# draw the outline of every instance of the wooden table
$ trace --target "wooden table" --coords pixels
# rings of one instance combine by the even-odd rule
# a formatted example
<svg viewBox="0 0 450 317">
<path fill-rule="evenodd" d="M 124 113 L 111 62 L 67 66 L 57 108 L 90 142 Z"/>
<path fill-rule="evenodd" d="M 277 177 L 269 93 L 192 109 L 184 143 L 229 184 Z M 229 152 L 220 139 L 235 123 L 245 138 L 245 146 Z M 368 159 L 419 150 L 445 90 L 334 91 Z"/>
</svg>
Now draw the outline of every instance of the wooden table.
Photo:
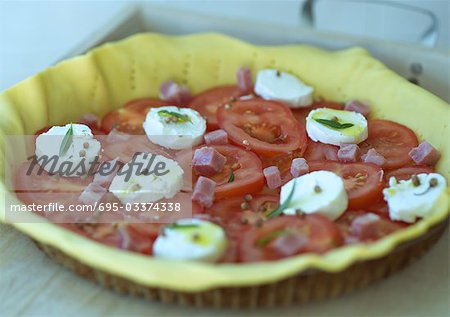
<svg viewBox="0 0 450 317">
<path fill-rule="evenodd" d="M 333 300 L 302 306 L 251 311 L 241 311 L 223 310 L 215 311 L 164 305 L 135 298 L 119 295 L 96 285 L 77 276 L 68 270 L 50 260 L 26 237 L 9 226 L 0 225 L 0 316 L 141 316 L 213 316 L 217 317 L 230 315 L 261 316 L 411 316 L 450 316 L 449 297 L 449 235 L 448 231 L 433 249 L 416 263 L 388 279 L 358 292 Z"/>
</svg>

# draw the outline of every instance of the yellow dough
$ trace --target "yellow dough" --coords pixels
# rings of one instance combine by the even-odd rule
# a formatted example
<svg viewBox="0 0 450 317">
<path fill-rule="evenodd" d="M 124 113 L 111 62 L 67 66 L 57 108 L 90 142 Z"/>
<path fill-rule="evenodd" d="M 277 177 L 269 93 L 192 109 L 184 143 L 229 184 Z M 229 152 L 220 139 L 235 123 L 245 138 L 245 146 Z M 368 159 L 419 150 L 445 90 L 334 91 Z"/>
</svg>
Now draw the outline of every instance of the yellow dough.
<svg viewBox="0 0 450 317">
<path fill-rule="evenodd" d="M 441 151 L 442 157 L 437 170 L 449 180 L 450 174 L 450 106 L 437 97 L 397 75 L 360 48 L 331 52 L 304 45 L 273 47 L 258 47 L 218 34 L 204 34 L 174 37 L 147 33 L 133 36 L 120 42 L 103 45 L 82 56 L 65 61 L 18 84 L 0 95 L 0 176 L 4 177 L 3 143 L 4 135 L 19 134 L 30 134 L 47 125 L 61 124 L 73 121 L 85 113 L 94 113 L 100 116 L 132 99 L 158 95 L 160 84 L 168 78 L 185 83 L 195 94 L 210 87 L 235 83 L 235 71 L 242 66 L 249 66 L 255 75 L 258 69 L 270 67 L 293 73 L 315 88 L 316 96 L 342 101 L 353 99 L 367 100 L 371 105 L 375 117 L 393 120 L 411 127 L 422 139 L 426 139 Z M 294 275 L 307 269 L 316 268 L 331 272 L 343 270 L 354 262 L 384 256 L 400 243 L 422 235 L 433 225 L 448 217 L 449 201 L 447 194 L 432 216 L 372 244 L 351 246 L 336 249 L 324 255 L 302 255 L 270 263 L 215 265 L 211 264 L 167 261 L 116 249 L 91 241 L 50 223 L 13 223 L 16 228 L 32 238 L 53 246 L 84 263 L 94 267 L 145 285 L 190 292 L 223 286 L 238 286 L 268 283 Z M 0 202 L 1 206 L 0 219 L 4 218 L 5 195 L 1 195 Z M 0 183 L 0 190 L 5 191 L 5 185 Z"/>
</svg>

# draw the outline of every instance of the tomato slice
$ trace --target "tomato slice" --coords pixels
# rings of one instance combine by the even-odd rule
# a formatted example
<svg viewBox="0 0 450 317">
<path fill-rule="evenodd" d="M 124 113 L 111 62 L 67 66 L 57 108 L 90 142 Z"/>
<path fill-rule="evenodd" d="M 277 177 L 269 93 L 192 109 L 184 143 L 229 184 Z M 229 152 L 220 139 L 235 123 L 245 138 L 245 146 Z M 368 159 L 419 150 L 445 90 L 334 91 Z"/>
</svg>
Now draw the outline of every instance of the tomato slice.
<svg viewBox="0 0 450 317">
<path fill-rule="evenodd" d="M 349 209 L 354 209 L 363 208 L 378 201 L 382 198 L 382 190 L 384 186 L 383 171 L 381 168 L 373 164 L 363 163 L 342 163 L 327 161 L 310 161 L 308 163 L 311 171 L 325 170 L 333 172 L 343 178 L 349 201 Z"/>
<path fill-rule="evenodd" d="M 101 129 L 108 133 L 114 128 L 122 132 L 135 135 L 140 135 L 145 134 L 144 130 L 142 126 L 149 108 L 170 105 L 166 102 L 158 99 L 145 98 L 128 102 L 124 107 L 107 113 L 102 119 L 101 124 Z"/>
<path fill-rule="evenodd" d="M 229 103 L 234 99 L 232 98 L 237 98 L 243 95 L 242 91 L 240 91 L 238 87 L 233 85 L 234 86 L 226 86 L 216 87 L 203 92 L 194 97 L 194 99 L 190 102 L 189 106 L 197 111 L 206 118 L 207 122 L 208 130 L 214 130 L 219 128 L 218 122 L 216 117 L 217 109 L 224 104 Z"/>
<path fill-rule="evenodd" d="M 264 100 L 259 98 L 244 101 L 240 100 L 233 103 L 231 108 L 223 106 L 218 109 L 217 116 L 220 127 L 227 132 L 231 141 L 236 144 L 244 147 L 264 156 L 274 156 L 282 154 L 287 154 L 296 150 L 304 150 L 300 148 L 306 144 L 306 130 L 304 125 L 298 123 L 293 116 L 289 108 L 277 102 Z"/>
<path fill-rule="evenodd" d="M 211 177 L 217 184 L 215 192 L 215 198 L 218 199 L 226 198 L 236 196 L 242 196 L 246 194 L 259 192 L 264 187 L 264 177 L 262 171 L 262 163 L 256 154 L 238 147 L 230 145 L 212 145 L 213 148 L 226 157 L 226 162 L 222 171 Z M 197 180 L 198 176 L 193 172 L 192 178 L 194 182 Z M 230 182 L 230 177 L 233 172 L 234 180 Z"/>
<path fill-rule="evenodd" d="M 434 168 L 427 166 L 406 166 L 408 167 L 403 167 L 398 169 L 392 170 L 386 173 L 385 178 L 387 182 L 392 177 L 396 177 L 397 181 L 402 180 L 406 180 L 410 179 L 413 175 L 415 175 L 423 173 L 432 173 L 434 172 Z"/>
<path fill-rule="evenodd" d="M 325 100 L 320 100 L 322 101 L 316 101 L 310 106 L 305 108 L 293 109 L 292 111 L 294 115 L 295 118 L 300 122 L 304 124 L 306 123 L 306 117 L 308 116 L 309 112 L 315 109 L 322 108 L 329 108 L 338 110 L 342 110 L 344 109 L 344 105 L 338 102 Z"/>
<path fill-rule="evenodd" d="M 409 153 L 413 148 L 418 146 L 418 139 L 414 132 L 406 126 L 391 121 L 383 120 L 369 120 L 368 125 L 368 136 L 367 140 L 359 144 L 362 154 L 365 154 L 370 148 L 374 148 L 377 152 L 385 157 L 386 162 L 383 168 L 391 169 L 398 168 L 412 162 Z"/>
<path fill-rule="evenodd" d="M 342 237 L 336 225 L 325 216 L 314 214 L 301 217 L 295 216 L 282 216 L 271 219 L 267 221 L 260 227 L 252 226 L 243 233 L 239 249 L 239 261 L 244 262 L 269 261 L 308 252 L 323 253 L 342 244 Z"/>
</svg>

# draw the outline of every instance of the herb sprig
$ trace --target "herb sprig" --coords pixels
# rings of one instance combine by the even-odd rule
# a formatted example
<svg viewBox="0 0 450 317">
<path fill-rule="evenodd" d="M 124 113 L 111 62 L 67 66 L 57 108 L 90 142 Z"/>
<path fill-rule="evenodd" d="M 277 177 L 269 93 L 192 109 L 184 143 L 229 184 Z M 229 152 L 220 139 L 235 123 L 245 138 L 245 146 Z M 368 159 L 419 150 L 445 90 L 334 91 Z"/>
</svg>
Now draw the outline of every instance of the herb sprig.
<svg viewBox="0 0 450 317">
<path fill-rule="evenodd" d="M 186 114 L 182 114 L 177 112 L 165 110 L 160 110 L 159 112 L 158 110 L 158 115 L 163 118 L 167 118 L 166 119 L 167 122 L 180 123 L 192 122 L 192 121 L 189 115 Z"/>
<path fill-rule="evenodd" d="M 228 183 L 232 183 L 235 179 L 235 177 L 234 172 L 231 172 L 228 180 Z"/>
<path fill-rule="evenodd" d="M 174 229 L 186 229 L 193 228 L 197 228 L 200 226 L 197 224 L 186 224 L 174 223 L 169 225 L 165 228 Z"/>
<path fill-rule="evenodd" d="M 339 122 L 335 120 L 321 119 L 313 119 L 316 121 L 324 125 L 328 126 L 332 128 L 339 129 L 346 129 L 354 126 L 354 124 L 350 123 L 339 123 Z"/>
<path fill-rule="evenodd" d="M 60 157 L 65 155 L 70 147 L 73 141 L 73 126 L 71 122 L 69 129 L 64 136 L 64 137 L 60 146 L 59 153 L 59 155 Z"/>
<path fill-rule="evenodd" d="M 295 180 L 291 190 L 286 200 L 276 209 L 268 213 L 266 216 L 267 219 L 270 219 L 279 215 L 289 206 L 293 197 L 295 190 L 296 185 Z"/>
</svg>

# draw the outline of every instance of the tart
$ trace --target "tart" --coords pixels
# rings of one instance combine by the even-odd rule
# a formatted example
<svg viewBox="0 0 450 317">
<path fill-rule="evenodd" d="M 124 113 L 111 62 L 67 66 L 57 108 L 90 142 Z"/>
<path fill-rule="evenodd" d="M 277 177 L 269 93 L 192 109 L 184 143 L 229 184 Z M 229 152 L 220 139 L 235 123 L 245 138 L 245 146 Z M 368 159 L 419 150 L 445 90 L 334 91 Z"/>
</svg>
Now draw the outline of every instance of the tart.
<svg viewBox="0 0 450 317">
<path fill-rule="evenodd" d="M 157 99 L 161 83 L 173 80 L 189 88 L 192 93 L 206 99 L 204 91 L 216 90 L 213 95 L 218 96 L 217 87 L 228 86 L 226 94 L 235 99 L 242 96 L 227 85 L 235 84 L 235 71 L 244 65 L 255 72 L 265 69 L 276 69 L 299 77 L 315 89 L 314 98 L 342 101 L 353 99 L 366 100 L 371 104 L 372 130 L 369 124 L 369 135 L 357 134 L 367 142 L 361 146 L 366 158 L 378 162 L 379 156 L 369 151 L 380 148 L 377 144 L 388 125 L 407 126 L 440 150 L 442 157 L 435 169 L 445 177 L 449 177 L 449 149 L 445 146 L 450 116 L 448 104 L 396 75 L 359 48 L 336 52 L 328 52 L 308 46 L 256 47 L 221 35 L 211 34 L 176 37 L 168 37 L 156 34 L 141 34 L 117 43 L 105 45 L 79 57 L 61 63 L 7 90 L 0 96 L 1 128 L 3 136 L 15 134 L 33 134 L 44 126 L 67 124 L 88 113 L 94 113 L 103 118 L 101 128 L 106 132 L 112 129 L 125 130 L 127 125 L 117 126 L 115 110 L 134 99 L 125 109 L 144 111 L 140 105 L 142 98 L 152 97 L 152 105 L 166 107 L 160 116 L 170 114 L 171 123 L 192 120 L 168 108 L 169 103 Z M 29 215 L 36 223 L 11 223 L 29 236 L 48 254 L 82 275 L 123 292 L 139 294 L 152 299 L 196 305 L 253 307 L 294 303 L 334 296 L 365 285 L 399 270 L 433 245 L 445 229 L 449 209 L 447 188 L 440 203 L 433 205 L 433 212 L 422 219 L 373 239 L 368 243 L 343 243 L 340 239 L 352 237 L 329 237 L 329 242 L 288 257 L 274 257 L 243 251 L 237 260 L 216 264 L 171 260 L 112 248 L 64 227 L 47 222 L 38 222 L 38 215 Z M 298 128 L 305 137 L 290 138 L 291 132 L 280 142 L 270 148 L 252 139 L 243 139 L 235 128 L 243 114 L 239 107 L 256 112 L 264 102 L 267 109 L 277 108 L 280 102 L 268 100 L 273 92 L 265 87 L 254 87 L 266 101 L 258 100 L 258 107 L 249 100 L 238 101 L 229 107 L 225 103 L 220 105 L 216 117 L 207 121 L 209 130 L 215 131 L 219 125 L 235 145 L 213 145 L 214 153 L 227 154 L 240 143 L 257 158 L 266 157 L 264 173 L 251 180 L 241 196 L 259 195 L 263 185 L 276 188 L 272 167 L 279 169 L 280 155 L 301 149 L 300 157 L 306 156 L 311 171 L 342 172 L 342 163 L 320 162 L 313 157 L 327 154 L 323 142 L 339 142 L 332 138 L 325 140 L 317 129 L 317 123 L 339 129 L 352 127 L 326 118 L 320 109 L 340 107 L 328 104 L 309 109 L 306 127 L 310 141 L 302 129 Z M 296 121 L 306 120 L 305 110 L 295 111 L 297 119 L 286 106 L 280 106 L 271 116 L 280 126 L 284 116 L 284 130 L 297 131 Z M 375 185 L 366 193 L 348 193 L 350 209 L 359 209 L 378 200 L 371 194 L 379 189 Z M 388 173 L 416 174 L 405 170 L 409 166 L 390 151 L 385 151 L 386 161 Z M 271 243 L 266 233 L 258 229 L 246 241 L 256 240 L 256 244 Z M 328 226 L 329 220 L 306 214 L 298 223 L 303 226 L 303 221 Z M 216 198 L 231 201 L 237 194 L 231 190 L 215 191 Z M 282 101 L 303 107 L 311 102 L 305 96 Z M 283 220 L 296 215 L 289 215 L 269 220 L 277 228 L 284 228 Z M 286 187 L 283 201 L 290 200 L 296 183 L 295 177 L 290 189 Z M 398 128 L 402 142 L 399 148 L 405 145 L 409 131 Z M 202 104 L 196 97 L 190 106 L 202 113 Z M 371 167 L 374 175 L 379 169 L 355 162 L 351 169 Z M 133 134 L 142 133 L 140 125 L 124 132 Z M 228 182 L 242 180 L 237 173 Z M 7 200 L 16 201 L 14 195 L 7 193 Z M 193 174 L 195 181 L 199 182 L 202 175 Z M 351 125 L 359 125 L 357 116 Z M 133 122 L 133 117 L 119 122 Z M 281 212 L 288 213 L 287 204 Z M 344 227 L 346 219 L 339 219 Z M 206 207 L 210 203 L 200 200 Z M 179 101 L 186 97 L 181 93 Z M 4 183 L 1 190 L 7 191 Z M 362 216 L 357 214 L 347 218 Z"/>
</svg>

